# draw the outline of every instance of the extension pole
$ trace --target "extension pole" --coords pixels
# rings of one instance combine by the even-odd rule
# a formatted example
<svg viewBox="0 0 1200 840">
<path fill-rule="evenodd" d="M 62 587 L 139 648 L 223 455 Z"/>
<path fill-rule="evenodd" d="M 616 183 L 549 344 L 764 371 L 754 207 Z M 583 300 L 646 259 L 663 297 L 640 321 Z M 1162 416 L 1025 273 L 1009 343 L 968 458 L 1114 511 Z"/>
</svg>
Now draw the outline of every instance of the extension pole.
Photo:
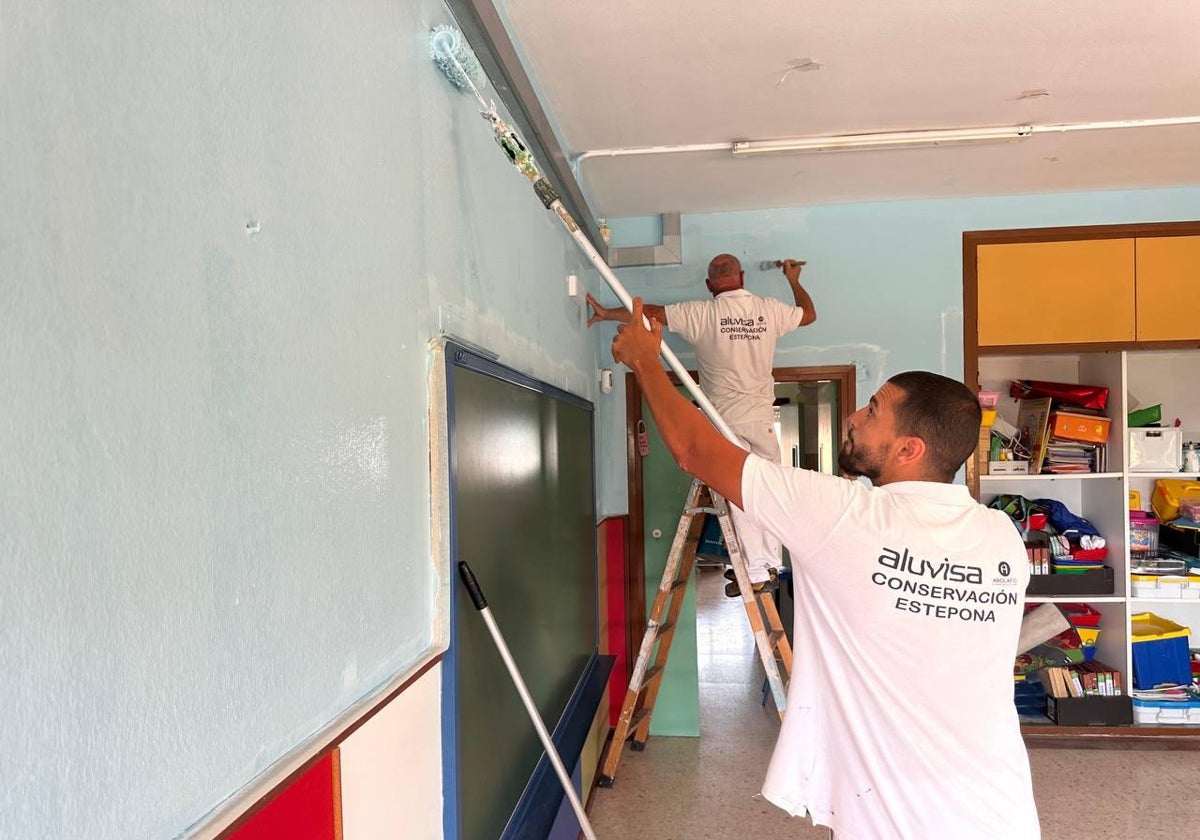
<svg viewBox="0 0 1200 840">
<path fill-rule="evenodd" d="M 626 310 L 632 312 L 632 298 L 612 270 L 556 196 L 554 201 L 546 206 L 558 215 L 575 241 L 618 298 Z M 708 398 L 698 386 L 667 344 L 663 341 L 660 345 L 660 354 L 719 432 L 729 441 L 740 447 L 744 446 Z M 649 320 L 643 315 L 643 322 L 649 330 Z"/>
<path fill-rule="evenodd" d="M 605 280 L 627 311 L 632 312 L 632 298 L 563 204 L 551 185 L 541 174 L 534 158 L 515 130 L 501 120 L 495 105 L 485 100 L 463 61 L 478 69 L 478 62 L 458 31 L 444 26 L 435 28 L 431 39 L 431 51 L 444 74 L 459 89 L 470 92 L 480 106 L 480 115 L 491 124 L 497 141 L 512 163 L 531 183 L 538 198 L 546 209 L 553 210 L 578 245 Z M 660 343 L 660 354 L 719 432 L 729 441 L 740 447 L 745 448 L 717 410 L 691 377 L 666 343 Z M 643 324 L 649 329 L 649 320 L 643 315 Z"/>
<path fill-rule="evenodd" d="M 465 561 L 459 561 L 460 575 L 475 607 L 482 617 L 491 634 L 497 648 L 542 743 L 548 758 L 553 766 L 580 824 L 580 828 L 587 840 L 597 840 L 594 832 L 575 790 L 573 782 L 567 773 L 507 646 L 502 634 L 493 616 L 476 578 Z"/>
</svg>

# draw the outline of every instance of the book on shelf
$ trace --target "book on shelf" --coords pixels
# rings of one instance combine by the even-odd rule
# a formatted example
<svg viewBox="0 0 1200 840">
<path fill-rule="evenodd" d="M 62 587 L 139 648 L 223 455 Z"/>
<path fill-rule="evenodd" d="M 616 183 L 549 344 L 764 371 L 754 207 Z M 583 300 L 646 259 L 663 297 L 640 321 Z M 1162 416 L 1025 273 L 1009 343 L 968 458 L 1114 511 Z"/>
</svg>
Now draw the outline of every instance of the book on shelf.
<svg viewBox="0 0 1200 840">
<path fill-rule="evenodd" d="M 1121 696 L 1122 686 L 1119 672 L 1099 661 L 1093 660 L 1062 666 L 1050 666 L 1038 670 L 1038 677 L 1047 693 L 1057 698 L 1100 696 Z"/>
<path fill-rule="evenodd" d="M 1051 405 L 1050 398 L 1024 399 L 1019 400 L 1016 428 L 1018 440 L 1029 453 L 1029 475 L 1041 474 L 1046 453 Z"/>
<path fill-rule="evenodd" d="M 1085 443 L 1060 439 L 1052 437 L 1046 444 L 1046 454 L 1044 472 L 1054 474 L 1099 473 L 1107 470 L 1107 446 L 1103 444 Z"/>
</svg>

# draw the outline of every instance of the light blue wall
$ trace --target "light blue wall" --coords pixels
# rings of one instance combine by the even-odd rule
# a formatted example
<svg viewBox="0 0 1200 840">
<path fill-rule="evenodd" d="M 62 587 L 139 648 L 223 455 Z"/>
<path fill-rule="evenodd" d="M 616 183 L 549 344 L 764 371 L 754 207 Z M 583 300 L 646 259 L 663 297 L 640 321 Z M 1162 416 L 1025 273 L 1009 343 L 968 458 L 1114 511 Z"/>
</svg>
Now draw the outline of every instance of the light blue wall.
<svg viewBox="0 0 1200 840">
<path fill-rule="evenodd" d="M 428 410 L 429 340 L 441 326 L 499 352 L 504 362 L 594 400 L 597 347 L 562 279 L 583 264 L 574 245 L 503 158 L 469 99 L 453 91 L 428 60 L 427 31 L 449 17 L 440 2 L 125 4 L 18 0 L 5 6 L 0 83 L 0 378 L 5 394 L 0 426 L 0 683 L 0 838 L 170 838 L 429 648 L 436 581 L 431 567 Z"/>
<path fill-rule="evenodd" d="M 748 289 L 756 293 L 790 299 L 788 287 L 779 271 L 759 272 L 760 261 L 792 256 L 809 261 L 801 278 L 815 301 L 819 321 L 782 339 L 775 362 L 779 366 L 858 364 L 857 394 L 860 405 L 890 375 L 909 369 L 925 369 L 962 377 L 962 232 L 968 230 L 1163 221 L 1200 219 L 1200 188 L 858 204 L 684 216 L 682 266 L 627 269 L 616 272 L 631 293 L 658 304 L 707 295 L 703 282 L 707 262 L 715 253 L 730 252 L 743 259 Z M 626 511 L 624 463 L 607 465 L 600 504 L 611 513 Z M 621 410 L 619 425 L 604 427 L 604 451 L 625 453 L 623 401 L 609 398 Z M 686 344 L 671 338 L 670 343 L 685 363 L 694 358 Z M 603 325 L 604 348 L 611 339 L 613 326 Z M 1035 307 L 1035 301 L 1013 300 L 1014 307 Z M 615 223 L 613 246 L 625 245 L 615 235 L 625 227 Z M 629 228 L 637 232 L 643 225 L 636 220 Z M 616 299 L 608 293 L 603 300 L 613 305 Z"/>
<path fill-rule="evenodd" d="M 662 236 L 663 228 L 661 215 L 649 216 L 627 217 L 608 220 L 611 230 L 610 247 L 629 247 L 652 246 L 662 244 Z"/>
</svg>

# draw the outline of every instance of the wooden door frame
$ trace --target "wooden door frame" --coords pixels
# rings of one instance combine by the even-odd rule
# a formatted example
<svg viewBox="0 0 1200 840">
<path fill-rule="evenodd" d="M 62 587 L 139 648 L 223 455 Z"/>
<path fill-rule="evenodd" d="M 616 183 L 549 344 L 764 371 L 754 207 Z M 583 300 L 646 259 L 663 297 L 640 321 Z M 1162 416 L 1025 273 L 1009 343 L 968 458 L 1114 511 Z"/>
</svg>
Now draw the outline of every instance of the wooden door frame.
<svg viewBox="0 0 1200 840">
<path fill-rule="evenodd" d="M 631 669 L 636 660 L 645 630 L 646 612 L 646 593 L 644 539 L 644 506 L 642 464 L 637 449 L 637 424 L 642 421 L 642 393 L 635 376 L 627 372 L 625 381 L 628 483 L 628 527 L 626 531 L 626 553 L 627 573 L 625 583 L 627 660 Z M 804 382 L 824 380 L 837 382 L 839 398 L 839 432 L 843 432 L 850 416 L 856 409 L 856 366 L 842 365 L 774 368 L 773 375 L 775 383 Z M 674 373 L 668 372 L 669 378 L 676 387 L 682 383 Z M 696 371 L 688 371 L 693 379 L 697 379 Z"/>
</svg>

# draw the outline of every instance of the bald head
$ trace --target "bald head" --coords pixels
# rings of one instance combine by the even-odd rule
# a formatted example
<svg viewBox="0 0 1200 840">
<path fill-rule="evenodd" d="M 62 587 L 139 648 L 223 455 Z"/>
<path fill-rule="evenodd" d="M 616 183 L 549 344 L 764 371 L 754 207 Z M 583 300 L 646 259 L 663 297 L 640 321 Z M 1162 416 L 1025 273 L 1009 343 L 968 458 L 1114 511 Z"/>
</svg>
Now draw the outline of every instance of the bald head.
<svg viewBox="0 0 1200 840">
<path fill-rule="evenodd" d="M 706 284 L 713 296 L 726 292 L 742 288 L 744 280 L 744 274 L 739 260 L 731 254 L 719 254 L 709 262 Z"/>
</svg>

